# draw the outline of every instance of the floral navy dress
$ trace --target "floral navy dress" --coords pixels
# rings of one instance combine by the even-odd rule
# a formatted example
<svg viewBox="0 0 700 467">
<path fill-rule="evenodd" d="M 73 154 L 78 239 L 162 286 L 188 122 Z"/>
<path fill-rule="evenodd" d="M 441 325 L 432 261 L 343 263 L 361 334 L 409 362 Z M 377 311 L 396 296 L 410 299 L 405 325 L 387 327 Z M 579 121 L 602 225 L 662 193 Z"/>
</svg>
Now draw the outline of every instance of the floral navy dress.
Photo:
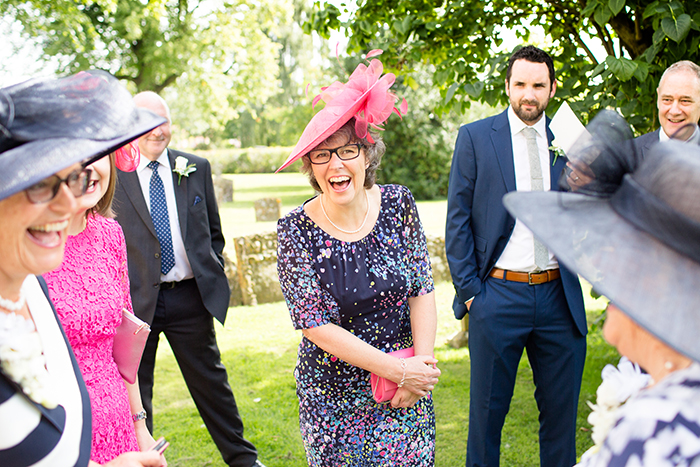
<svg viewBox="0 0 700 467">
<path fill-rule="evenodd" d="M 302 205 L 278 222 L 278 271 L 281 285 L 295 329 L 307 329 L 331 323 L 341 326 L 362 340 L 385 352 L 389 352 L 413 346 L 407 298 L 430 293 L 434 288 L 427 246 L 413 197 L 407 188 L 396 185 L 381 186 L 381 209 L 373 231 L 362 239 L 352 242 L 339 241 L 322 230 L 306 214 Z M 425 396 L 413 408 L 392 408 L 389 403 L 377 404 L 372 397 L 369 372 L 346 363 L 321 349 L 304 337 L 300 343 L 295 376 L 299 401 L 300 427 L 309 466 L 413 466 L 434 466 L 435 423 L 432 395 Z"/>
</svg>

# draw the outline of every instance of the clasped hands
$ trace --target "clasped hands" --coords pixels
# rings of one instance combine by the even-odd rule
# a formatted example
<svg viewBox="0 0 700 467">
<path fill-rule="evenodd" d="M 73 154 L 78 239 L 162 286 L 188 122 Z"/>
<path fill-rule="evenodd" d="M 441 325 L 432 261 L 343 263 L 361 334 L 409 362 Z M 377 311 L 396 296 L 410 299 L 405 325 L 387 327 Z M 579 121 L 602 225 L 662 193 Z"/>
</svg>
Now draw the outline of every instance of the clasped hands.
<svg viewBox="0 0 700 467">
<path fill-rule="evenodd" d="M 392 407 L 411 407 L 416 404 L 419 400 L 433 390 L 438 381 L 441 372 L 436 365 L 438 361 L 434 357 L 425 355 L 419 355 L 405 359 L 406 365 L 404 382 L 403 387 L 399 388 L 391 401 Z"/>
</svg>

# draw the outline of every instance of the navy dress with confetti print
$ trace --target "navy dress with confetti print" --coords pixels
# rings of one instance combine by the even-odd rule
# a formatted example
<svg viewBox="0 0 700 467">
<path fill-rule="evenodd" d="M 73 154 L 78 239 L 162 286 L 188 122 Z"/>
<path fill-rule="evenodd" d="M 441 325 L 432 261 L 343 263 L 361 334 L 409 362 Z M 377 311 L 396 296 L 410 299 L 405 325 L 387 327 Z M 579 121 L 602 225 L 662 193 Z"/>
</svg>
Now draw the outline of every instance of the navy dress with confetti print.
<svg viewBox="0 0 700 467">
<path fill-rule="evenodd" d="M 362 239 L 352 242 L 339 241 L 318 227 L 300 206 L 278 222 L 278 271 L 281 285 L 295 329 L 307 329 L 331 323 L 341 326 L 362 340 L 385 352 L 397 350 L 413 346 L 407 298 L 430 293 L 434 287 L 425 237 L 413 197 L 406 187 L 395 185 L 381 186 L 381 209 L 373 231 Z M 364 466 L 434 466 L 435 422 L 432 395 L 425 396 L 413 408 L 392 408 L 389 403 L 377 404 L 372 397 L 368 371 L 346 363 L 321 349 L 304 337 L 299 347 L 295 376 L 299 401 L 300 427 L 309 465 L 313 467 Z"/>
</svg>

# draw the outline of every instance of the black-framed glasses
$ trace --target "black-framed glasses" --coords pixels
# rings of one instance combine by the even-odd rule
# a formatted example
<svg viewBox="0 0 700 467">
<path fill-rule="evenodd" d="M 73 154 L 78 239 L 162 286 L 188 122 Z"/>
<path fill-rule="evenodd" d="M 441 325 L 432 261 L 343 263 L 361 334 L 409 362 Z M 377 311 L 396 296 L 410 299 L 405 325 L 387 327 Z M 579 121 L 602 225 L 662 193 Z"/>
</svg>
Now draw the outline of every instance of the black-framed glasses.
<svg viewBox="0 0 700 467">
<path fill-rule="evenodd" d="M 57 195 L 62 183 L 66 184 L 71 192 L 76 198 L 81 196 L 86 192 L 92 171 L 91 169 L 81 168 L 71 172 L 64 180 L 55 174 L 31 186 L 25 190 L 28 199 L 31 203 L 36 204 L 46 203 L 50 201 Z"/>
<path fill-rule="evenodd" d="M 317 165 L 326 164 L 331 160 L 332 154 L 336 154 L 340 160 L 346 161 L 354 159 L 358 157 L 360 153 L 360 149 L 364 146 L 360 143 L 352 143 L 337 148 L 329 149 L 319 149 L 310 151 L 308 155 L 310 162 Z"/>
</svg>

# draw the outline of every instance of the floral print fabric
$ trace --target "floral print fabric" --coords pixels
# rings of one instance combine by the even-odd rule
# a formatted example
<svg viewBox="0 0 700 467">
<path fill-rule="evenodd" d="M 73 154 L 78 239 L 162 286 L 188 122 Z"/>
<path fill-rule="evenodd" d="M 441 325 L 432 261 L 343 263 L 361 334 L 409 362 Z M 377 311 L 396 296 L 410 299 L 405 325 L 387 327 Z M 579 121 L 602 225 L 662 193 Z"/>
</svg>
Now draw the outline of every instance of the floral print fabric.
<svg viewBox="0 0 700 467">
<path fill-rule="evenodd" d="M 426 242 L 413 197 L 406 187 L 394 185 L 380 186 L 382 203 L 379 217 L 371 233 L 355 242 L 339 241 L 318 227 L 306 214 L 302 205 L 278 222 L 278 271 L 281 285 L 295 329 L 305 329 L 332 323 L 342 327 L 364 341 L 385 352 L 397 350 L 412 346 L 408 298 L 430 293 L 434 287 Z M 393 408 L 388 404 L 377 404 L 372 397 L 368 371 L 348 364 L 326 352 L 304 337 L 299 347 L 295 376 L 300 404 L 300 427 L 310 466 L 432 466 L 434 462 L 435 423 L 432 396 L 428 395 L 411 408 Z"/>
<path fill-rule="evenodd" d="M 589 456 L 585 455 L 576 467 L 700 467 L 700 364 L 694 363 L 688 368 L 674 372 L 652 387 L 643 390 L 624 404 L 619 410 L 619 417 L 598 452 Z"/>
<path fill-rule="evenodd" d="M 44 275 L 53 302 L 70 343 L 73 349 L 90 396 L 92 416 L 92 446 L 91 459 L 102 464 L 125 452 L 139 451 L 126 387 L 112 356 L 113 339 L 122 318 L 122 308 L 133 313 L 130 296 L 125 242 L 121 228 L 115 220 L 96 215 L 88 215 L 86 229 L 78 235 L 68 237 L 63 262 L 58 269 Z"/>
</svg>

